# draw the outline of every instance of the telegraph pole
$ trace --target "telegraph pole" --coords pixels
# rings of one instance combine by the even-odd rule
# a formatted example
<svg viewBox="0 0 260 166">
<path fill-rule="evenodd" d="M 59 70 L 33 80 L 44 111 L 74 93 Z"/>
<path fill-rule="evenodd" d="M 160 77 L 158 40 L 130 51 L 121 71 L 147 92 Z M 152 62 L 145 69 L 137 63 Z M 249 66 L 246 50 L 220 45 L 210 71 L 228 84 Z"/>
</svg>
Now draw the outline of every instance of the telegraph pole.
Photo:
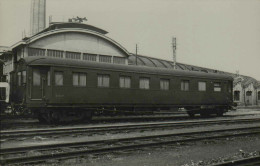
<svg viewBox="0 0 260 166">
<path fill-rule="evenodd" d="M 173 55 L 173 68 L 175 71 L 176 67 L 176 38 L 174 37 L 173 36 L 172 41 Z"/>
<path fill-rule="evenodd" d="M 136 53 L 135 62 L 137 66 L 137 55 L 138 45 L 136 43 Z"/>
</svg>

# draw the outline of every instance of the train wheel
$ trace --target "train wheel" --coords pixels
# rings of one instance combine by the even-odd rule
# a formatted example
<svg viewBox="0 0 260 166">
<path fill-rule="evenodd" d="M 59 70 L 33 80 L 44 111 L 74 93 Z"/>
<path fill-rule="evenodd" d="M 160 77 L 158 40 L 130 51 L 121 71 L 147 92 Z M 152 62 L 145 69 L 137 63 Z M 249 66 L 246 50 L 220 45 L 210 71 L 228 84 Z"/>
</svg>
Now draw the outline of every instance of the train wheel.
<svg viewBox="0 0 260 166">
<path fill-rule="evenodd" d="M 219 111 L 215 114 L 217 114 L 217 116 L 223 116 L 223 111 Z"/>
<path fill-rule="evenodd" d="M 37 117 L 40 123 L 46 123 L 47 122 L 45 118 L 40 114 L 39 113 L 38 117 Z"/>
<path fill-rule="evenodd" d="M 208 113 L 202 112 L 204 113 L 200 113 L 200 116 L 203 117 L 209 117 L 211 115 Z"/>
<path fill-rule="evenodd" d="M 82 112 L 83 114 L 82 122 L 83 121 L 91 121 L 93 112 L 91 111 L 86 111 Z"/>
<path fill-rule="evenodd" d="M 60 113 L 57 111 L 49 111 L 47 118 L 47 122 L 51 124 L 56 124 L 60 122 Z"/>
<path fill-rule="evenodd" d="M 193 112 L 187 112 L 190 117 L 193 118 L 195 115 Z"/>
</svg>

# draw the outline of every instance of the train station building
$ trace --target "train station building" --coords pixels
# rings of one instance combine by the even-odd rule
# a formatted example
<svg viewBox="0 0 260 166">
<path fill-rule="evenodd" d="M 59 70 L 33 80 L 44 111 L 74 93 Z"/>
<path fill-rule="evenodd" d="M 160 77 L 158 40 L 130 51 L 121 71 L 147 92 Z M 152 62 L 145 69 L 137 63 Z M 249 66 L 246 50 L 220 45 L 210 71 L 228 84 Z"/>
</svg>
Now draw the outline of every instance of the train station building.
<svg viewBox="0 0 260 166">
<path fill-rule="evenodd" d="M 125 65 L 135 65 L 151 67 L 168 68 L 173 69 L 173 62 L 141 55 L 136 55 L 128 52 L 125 48 L 115 41 L 105 35 L 109 32 L 93 26 L 81 23 L 65 22 L 67 23 L 53 23 L 47 28 L 30 37 L 26 37 L 12 46 L 7 48 L 2 49 L 1 59 L 5 62 L 3 66 L 3 73 L 6 77 L 8 82 L 10 79 L 10 74 L 14 69 L 14 64 L 21 58 L 32 56 L 47 56 L 55 58 L 67 58 L 72 60 L 93 61 L 103 63 L 111 63 Z M 176 69 L 179 70 L 196 71 L 210 73 L 215 73 L 231 75 L 234 79 L 234 101 L 240 105 L 260 105 L 260 82 L 251 77 L 239 75 L 222 71 L 180 63 L 176 63 Z"/>
</svg>

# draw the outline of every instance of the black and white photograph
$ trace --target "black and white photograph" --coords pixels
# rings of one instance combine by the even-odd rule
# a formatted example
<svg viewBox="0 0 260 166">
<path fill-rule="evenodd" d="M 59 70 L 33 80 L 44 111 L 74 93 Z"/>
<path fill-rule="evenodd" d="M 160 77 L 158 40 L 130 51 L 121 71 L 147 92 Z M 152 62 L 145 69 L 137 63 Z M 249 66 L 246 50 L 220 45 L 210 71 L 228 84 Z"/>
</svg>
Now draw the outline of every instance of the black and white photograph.
<svg viewBox="0 0 260 166">
<path fill-rule="evenodd" d="M 260 166 L 260 0 L 0 0 L 0 166 L 7 166 L 211 166 Z"/>
</svg>

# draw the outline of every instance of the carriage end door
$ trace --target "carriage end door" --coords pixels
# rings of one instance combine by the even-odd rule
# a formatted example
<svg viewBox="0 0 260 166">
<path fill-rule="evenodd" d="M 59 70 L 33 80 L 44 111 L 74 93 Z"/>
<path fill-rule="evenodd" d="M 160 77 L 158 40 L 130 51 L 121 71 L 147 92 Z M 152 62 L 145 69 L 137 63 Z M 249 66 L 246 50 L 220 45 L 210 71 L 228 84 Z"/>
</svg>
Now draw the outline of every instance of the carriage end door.
<svg viewBox="0 0 260 166">
<path fill-rule="evenodd" d="M 40 68 L 33 68 L 32 72 L 31 89 L 31 99 L 34 100 L 41 100 L 45 98 L 47 83 L 47 78 L 48 70 Z"/>
</svg>

